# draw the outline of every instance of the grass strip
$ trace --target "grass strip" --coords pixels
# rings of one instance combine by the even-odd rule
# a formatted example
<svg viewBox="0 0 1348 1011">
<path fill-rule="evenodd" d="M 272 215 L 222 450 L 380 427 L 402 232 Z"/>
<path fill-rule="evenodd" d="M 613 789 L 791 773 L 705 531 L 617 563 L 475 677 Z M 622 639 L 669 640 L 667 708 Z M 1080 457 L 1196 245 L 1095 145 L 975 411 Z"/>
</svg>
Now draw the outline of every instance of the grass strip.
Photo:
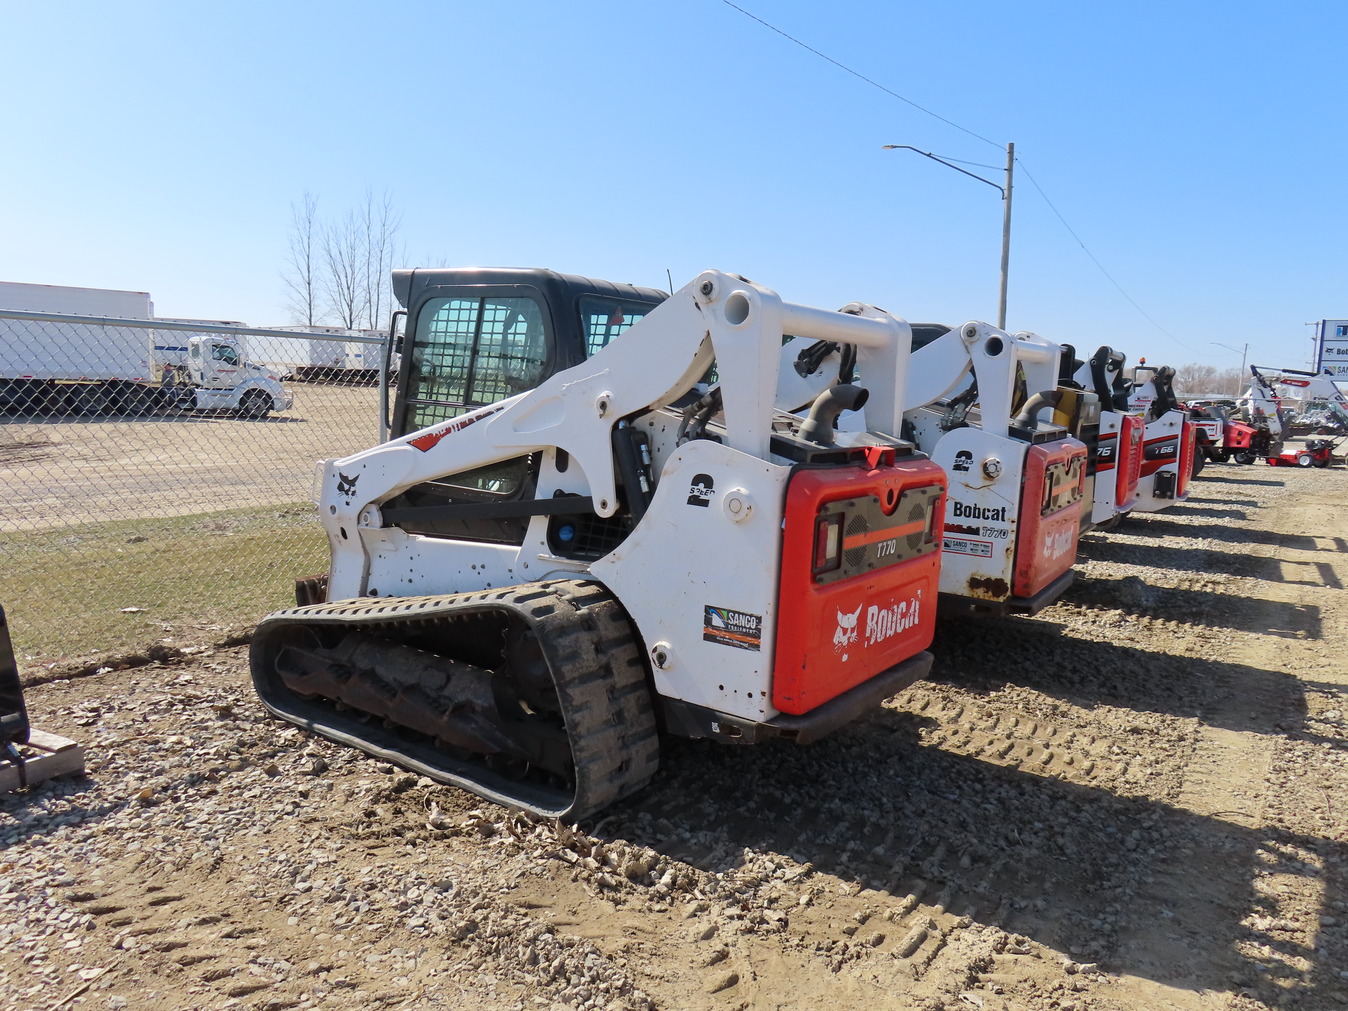
<svg viewBox="0 0 1348 1011">
<path fill-rule="evenodd" d="M 251 626 L 270 611 L 292 604 L 294 579 L 324 571 L 329 566 L 326 540 L 311 503 L 293 503 L 175 517 L 112 521 L 31 533 L 0 535 L 0 602 L 5 606 L 20 667 L 26 669 L 166 645 L 180 647 L 209 643 Z"/>
</svg>

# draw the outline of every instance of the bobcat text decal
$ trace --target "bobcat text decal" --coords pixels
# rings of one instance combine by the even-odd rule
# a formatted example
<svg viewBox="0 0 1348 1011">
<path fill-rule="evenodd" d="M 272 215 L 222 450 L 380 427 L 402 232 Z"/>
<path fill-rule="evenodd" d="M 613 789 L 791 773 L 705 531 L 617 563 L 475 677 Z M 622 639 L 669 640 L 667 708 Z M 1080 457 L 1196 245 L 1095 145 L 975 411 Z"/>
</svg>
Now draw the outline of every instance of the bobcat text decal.
<svg viewBox="0 0 1348 1011">
<path fill-rule="evenodd" d="M 886 640 L 917 625 L 920 617 L 920 594 L 903 602 L 884 607 L 872 606 L 868 607 L 866 617 L 866 636 L 864 645 L 868 647 Z"/>
<path fill-rule="evenodd" d="M 1007 522 L 1007 506 L 994 507 L 982 506 L 975 504 L 966 504 L 951 498 L 950 503 L 952 507 L 951 514 L 953 518 L 963 518 L 983 520 L 994 522 Z"/>
<path fill-rule="evenodd" d="M 861 604 L 852 613 L 836 612 L 837 624 L 833 639 L 835 652 L 841 653 L 843 662 L 849 659 L 848 648 L 860 640 L 864 649 L 883 642 L 917 625 L 921 615 L 921 592 L 915 596 L 903 601 L 882 606 Z M 859 626 L 863 609 L 865 610 L 864 641 Z"/>
<path fill-rule="evenodd" d="M 502 409 L 498 404 L 486 409 L 457 419 L 442 428 L 425 434 L 409 440 L 408 444 L 422 452 L 427 452 L 450 434 L 462 430 Z"/>
</svg>

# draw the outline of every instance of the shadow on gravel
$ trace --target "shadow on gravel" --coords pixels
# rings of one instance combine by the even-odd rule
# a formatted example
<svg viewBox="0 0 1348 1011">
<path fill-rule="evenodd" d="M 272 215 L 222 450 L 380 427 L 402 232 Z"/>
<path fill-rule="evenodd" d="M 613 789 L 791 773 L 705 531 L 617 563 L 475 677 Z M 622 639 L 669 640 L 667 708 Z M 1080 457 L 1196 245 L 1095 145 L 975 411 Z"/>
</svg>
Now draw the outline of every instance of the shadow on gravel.
<svg viewBox="0 0 1348 1011">
<path fill-rule="evenodd" d="M 1161 537 L 1203 537 L 1239 544 L 1251 542 L 1274 546 L 1281 546 L 1310 551 L 1337 551 L 1337 548 L 1322 547 L 1319 541 L 1330 539 L 1301 535 L 1289 535 L 1248 527 L 1234 527 L 1217 524 L 1200 526 L 1195 524 L 1178 522 L 1159 515 L 1140 517 L 1135 515 L 1110 531 L 1110 536 L 1115 534 Z"/>
<path fill-rule="evenodd" d="M 1191 494 L 1185 502 L 1193 504 L 1209 504 L 1221 506 L 1258 507 L 1261 503 L 1256 499 L 1214 498 L 1207 498 Z"/>
<path fill-rule="evenodd" d="M 1240 664 L 1150 651 L 1107 641 L 1110 623 L 1103 623 L 1093 639 L 1062 636 L 1058 625 L 1043 619 L 983 619 L 949 619 L 939 623 L 932 651 L 936 657 L 928 679 L 984 694 L 1000 692 L 1009 684 L 1020 685 L 1088 709 L 1100 705 L 1197 719 L 1208 725 L 1247 732 L 1281 734 L 1281 728 L 1302 722 L 1307 710 L 1304 688 L 1295 677 Z M 1243 700 L 1238 711 L 1247 716 L 1221 721 L 1214 716 L 1232 699 Z"/>
<path fill-rule="evenodd" d="M 1219 478 L 1214 474 L 1214 478 L 1228 484 L 1269 487 L 1286 487 L 1286 482 L 1282 480 L 1267 480 L 1252 478 L 1246 478 L 1228 477 L 1224 475 Z"/>
<path fill-rule="evenodd" d="M 1277 559 L 1255 556 L 1242 552 L 1227 552 L 1198 547 L 1179 547 L 1168 544 L 1142 545 L 1128 541 L 1114 540 L 1096 535 L 1083 538 L 1078 545 L 1079 556 L 1090 560 L 1130 565 L 1142 565 L 1188 572 L 1210 572 L 1249 576 L 1274 581 L 1281 581 L 1281 565 Z M 1077 582 L 1083 578 L 1078 574 Z"/>
<path fill-rule="evenodd" d="M 1294 875 L 1303 880 L 1326 916 L 1345 898 L 1344 882 L 1325 870 L 1324 852 L 1344 850 L 1324 840 L 1245 828 L 1162 804 L 1007 768 L 921 744 L 929 719 L 885 708 L 806 749 L 777 742 L 745 750 L 692 741 L 672 742 L 657 782 L 623 810 L 621 835 L 712 873 L 740 867 L 748 850 L 784 854 L 813 871 L 841 878 L 843 887 L 823 881 L 820 901 L 835 901 L 839 944 L 852 909 L 877 911 L 867 930 L 904 931 L 910 927 L 883 914 L 922 903 L 937 916 L 960 916 L 1034 939 L 1081 961 L 1179 986 L 1220 991 L 1245 989 L 1273 999 L 1291 989 L 1305 1006 L 1329 1006 L 1344 993 L 1337 971 L 1347 955 L 1332 938 L 1307 946 L 1288 939 L 1283 916 L 1261 889 L 1264 874 Z M 1237 945 L 1267 945 L 1257 963 Z M 826 944 L 815 931 L 799 938 L 812 946 Z"/>
<path fill-rule="evenodd" d="M 1172 515 L 1202 517 L 1235 520 L 1247 520 L 1249 515 L 1245 509 L 1235 508 L 1211 508 L 1189 504 L 1194 501 L 1190 499 L 1183 503 L 1174 505 L 1166 509 L 1167 514 Z"/>
<path fill-rule="evenodd" d="M 1108 578 L 1079 576 L 1062 598 L 1063 603 L 1120 611 L 1134 616 L 1166 619 L 1193 625 L 1232 629 L 1287 638 L 1322 639 L 1323 635 L 1321 608 L 1316 605 L 1303 605 L 1261 598 L 1235 596 L 1228 592 L 1148 585 L 1138 576 Z M 1318 586 L 1326 584 L 1318 573 L 1308 584 Z M 1271 573 L 1261 578 L 1282 578 Z"/>
<path fill-rule="evenodd" d="M 93 799 L 101 796 L 100 783 L 86 774 L 82 776 L 64 776 L 34 784 L 27 789 L 0 794 L 0 854 L 8 846 L 37 837 L 54 837 L 73 826 L 96 822 L 128 806 L 130 799 Z M 67 805 L 59 819 L 54 819 L 45 809 L 57 798 L 67 800 Z M 87 793 L 91 799 L 87 804 L 67 799 Z"/>
</svg>

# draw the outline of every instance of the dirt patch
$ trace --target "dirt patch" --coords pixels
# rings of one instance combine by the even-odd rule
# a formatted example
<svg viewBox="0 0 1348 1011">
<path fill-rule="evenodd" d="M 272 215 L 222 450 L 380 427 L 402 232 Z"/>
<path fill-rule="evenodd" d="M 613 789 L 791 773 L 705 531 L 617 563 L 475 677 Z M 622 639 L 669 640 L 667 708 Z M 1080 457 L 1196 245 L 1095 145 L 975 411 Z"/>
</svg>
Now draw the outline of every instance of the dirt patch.
<svg viewBox="0 0 1348 1011">
<path fill-rule="evenodd" d="M 1343 664 L 1348 543 L 1325 521 L 1348 495 L 1348 473 L 1211 466 L 1187 503 L 1084 540 L 1078 586 L 1036 620 L 949 620 L 939 629 L 932 677 L 817 746 L 732 749 L 697 741 L 669 741 L 655 782 L 638 796 L 580 827 L 522 818 L 268 719 L 252 694 L 241 649 L 33 686 L 27 695 L 37 726 L 81 740 L 89 751 L 89 779 L 47 784 L 0 800 L 0 1008 L 409 1008 L 930 1009 L 1339 1008 L 1348 1000 L 1348 675 Z"/>
</svg>

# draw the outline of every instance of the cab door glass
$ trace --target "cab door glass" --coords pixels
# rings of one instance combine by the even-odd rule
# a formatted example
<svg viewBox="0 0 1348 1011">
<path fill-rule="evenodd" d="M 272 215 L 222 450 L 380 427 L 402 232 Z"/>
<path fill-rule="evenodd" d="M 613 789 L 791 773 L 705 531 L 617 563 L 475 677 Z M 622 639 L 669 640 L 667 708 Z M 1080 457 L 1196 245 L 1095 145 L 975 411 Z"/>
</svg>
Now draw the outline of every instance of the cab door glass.
<svg viewBox="0 0 1348 1011">
<path fill-rule="evenodd" d="M 433 298 L 421 308 L 412 344 L 403 433 L 415 431 L 536 387 L 546 372 L 547 341 L 540 304 L 530 297 L 489 296 L 480 298 Z M 529 457 L 520 457 L 442 479 L 442 484 L 494 495 L 513 495 L 528 474 Z"/>
<path fill-rule="evenodd" d="M 212 345 L 212 359 L 225 365 L 238 367 L 240 360 L 236 349 L 228 345 Z"/>
<path fill-rule="evenodd" d="M 541 307 L 532 297 L 476 297 L 431 298 L 420 310 L 412 346 L 405 431 L 416 430 L 536 387 L 544 372 L 547 347 Z"/>
</svg>

